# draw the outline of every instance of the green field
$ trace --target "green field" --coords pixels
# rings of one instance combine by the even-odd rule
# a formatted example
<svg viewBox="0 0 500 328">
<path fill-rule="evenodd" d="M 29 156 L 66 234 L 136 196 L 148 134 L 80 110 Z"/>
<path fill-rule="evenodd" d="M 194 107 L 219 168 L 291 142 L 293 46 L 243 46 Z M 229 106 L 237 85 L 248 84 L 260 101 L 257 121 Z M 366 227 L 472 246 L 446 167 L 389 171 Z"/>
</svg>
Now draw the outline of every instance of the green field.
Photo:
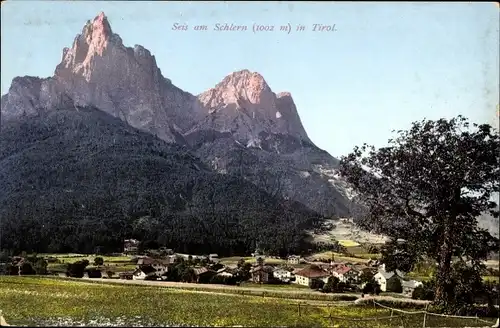
<svg viewBox="0 0 500 328">
<path fill-rule="evenodd" d="M 368 263 L 370 258 L 352 257 L 346 256 L 340 253 L 339 253 L 328 251 L 320 253 L 318 253 L 313 255 L 312 257 L 316 259 L 334 259 L 334 261 L 341 261 L 355 263 Z"/>
<path fill-rule="evenodd" d="M 221 258 L 220 261 L 221 264 L 231 265 L 232 264 L 237 264 L 240 259 L 244 259 L 246 261 L 244 262 L 252 263 L 256 263 L 256 258 L 254 257 L 227 257 L 225 258 Z M 283 259 L 279 259 L 269 258 L 266 257 L 264 260 L 265 263 L 270 264 L 285 264 L 288 262 L 287 261 Z"/>
<path fill-rule="evenodd" d="M 96 257 L 102 257 L 105 263 L 117 263 L 130 262 L 133 258 L 130 256 L 106 256 L 96 255 L 74 254 L 39 254 L 36 256 L 47 258 L 52 257 L 56 258 L 60 261 L 66 263 L 72 263 L 78 261 L 87 259 L 91 264 Z"/>
<path fill-rule="evenodd" d="M 241 284 L 241 287 L 257 288 L 274 289 L 280 289 L 295 290 L 293 289 L 305 290 L 309 291 L 310 289 L 308 286 L 300 285 L 294 283 L 290 284 L 261 284 L 249 282 L 245 282 Z"/>
<path fill-rule="evenodd" d="M 105 270 L 115 272 L 131 271 L 135 269 L 136 265 L 132 263 L 132 257 L 128 256 L 104 256 L 96 255 L 74 254 L 37 254 L 38 257 L 43 257 L 47 259 L 52 258 L 56 258 L 58 262 L 52 262 L 52 261 L 48 263 L 48 270 L 54 272 L 65 272 L 68 264 L 83 260 L 87 260 L 91 263 L 87 268 L 96 268 L 93 265 L 94 259 L 99 256 L 103 258 L 105 264 L 99 267 Z"/>
<path fill-rule="evenodd" d="M 500 277 L 496 276 L 484 276 L 483 278 L 485 281 L 498 282 L 500 281 Z"/>
<path fill-rule="evenodd" d="M 251 296 L 225 295 L 157 287 L 145 287 L 103 284 L 34 277 L 20 277 L 0 276 L 0 307 L 7 322 L 12 325 L 22 325 L 37 326 L 56 323 L 70 325 L 80 324 L 91 325 L 102 325 L 106 323 L 112 323 L 117 326 L 134 325 L 173 325 L 186 326 L 190 325 L 227 326 L 233 325 L 252 326 L 363 327 L 397 327 L 403 325 L 407 327 L 422 326 L 422 315 L 411 315 L 391 318 L 389 310 L 367 306 L 333 306 L 305 304 L 299 305 L 290 300 Z M 474 321 L 468 322 L 434 317 L 427 320 L 434 326 L 475 326 Z M 381 319 L 364 321 L 367 317 Z M 324 317 L 330 315 L 335 318 L 330 320 Z"/>
<path fill-rule="evenodd" d="M 360 245 L 360 244 L 352 240 L 338 240 L 339 244 L 345 247 L 355 247 Z"/>
</svg>

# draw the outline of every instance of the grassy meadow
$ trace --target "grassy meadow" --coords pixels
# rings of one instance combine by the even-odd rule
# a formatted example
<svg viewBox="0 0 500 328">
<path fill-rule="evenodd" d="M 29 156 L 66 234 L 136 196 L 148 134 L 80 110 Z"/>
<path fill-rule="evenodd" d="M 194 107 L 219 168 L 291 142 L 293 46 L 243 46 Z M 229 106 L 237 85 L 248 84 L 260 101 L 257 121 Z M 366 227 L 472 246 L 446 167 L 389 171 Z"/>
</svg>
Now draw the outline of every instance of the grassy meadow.
<svg viewBox="0 0 500 328">
<path fill-rule="evenodd" d="M 368 263 L 370 259 L 369 257 L 367 258 L 358 257 L 358 255 L 354 255 L 357 257 L 354 257 L 346 256 L 340 253 L 328 251 L 325 252 L 317 253 L 312 256 L 312 258 L 317 259 L 329 259 L 327 260 L 334 259 L 334 261 L 337 261 L 350 262 L 355 263 L 353 262 L 362 263 Z"/>
<path fill-rule="evenodd" d="M 295 283 L 291 284 L 262 284 L 250 282 L 245 282 L 240 285 L 242 287 L 256 288 L 273 289 L 282 289 L 291 290 L 298 289 L 308 291 L 311 289 L 307 286 L 296 284 Z"/>
<path fill-rule="evenodd" d="M 136 266 L 132 262 L 132 256 L 104 256 L 96 255 L 74 254 L 39 254 L 36 256 L 47 258 L 45 259 L 53 258 L 48 264 L 48 270 L 54 272 L 66 272 L 67 264 L 87 259 L 91 265 L 87 267 L 92 268 L 94 267 L 93 263 L 95 258 L 99 256 L 103 258 L 105 264 L 100 267 L 110 271 L 117 272 L 130 271 L 134 270 Z"/>
<path fill-rule="evenodd" d="M 234 256 L 236 257 L 231 257 L 221 258 L 220 261 L 221 264 L 229 265 L 233 265 L 237 264 L 239 260 L 243 258 L 246 261 L 244 262 L 253 263 L 251 264 L 256 263 L 256 258 L 254 257 L 242 257 Z M 270 264 L 286 264 L 288 260 L 271 258 L 266 257 L 265 259 L 265 263 Z"/>
<path fill-rule="evenodd" d="M 352 240 L 338 240 L 339 244 L 345 247 L 355 247 L 360 245 L 360 244 Z"/>
<path fill-rule="evenodd" d="M 345 327 L 397 327 L 403 325 L 407 327 L 422 326 L 423 315 L 410 315 L 390 318 L 390 310 L 368 306 L 341 306 L 316 304 L 312 305 L 294 303 L 290 300 L 251 296 L 225 295 L 157 287 L 114 285 L 35 277 L 0 276 L 0 307 L 7 322 L 12 325 L 27 325 L 31 326 L 76 324 L 95 325 L 112 324 L 116 326 L 176 325 L 181 326 L 229 326 L 233 325 L 252 326 L 291 326 L 324 327 L 328 326 Z M 433 327 L 468 326 L 478 326 L 474 321 L 432 317 L 427 320 Z M 365 318 L 377 318 L 380 320 L 369 320 Z M 334 318 L 328 319 L 329 314 Z"/>
</svg>

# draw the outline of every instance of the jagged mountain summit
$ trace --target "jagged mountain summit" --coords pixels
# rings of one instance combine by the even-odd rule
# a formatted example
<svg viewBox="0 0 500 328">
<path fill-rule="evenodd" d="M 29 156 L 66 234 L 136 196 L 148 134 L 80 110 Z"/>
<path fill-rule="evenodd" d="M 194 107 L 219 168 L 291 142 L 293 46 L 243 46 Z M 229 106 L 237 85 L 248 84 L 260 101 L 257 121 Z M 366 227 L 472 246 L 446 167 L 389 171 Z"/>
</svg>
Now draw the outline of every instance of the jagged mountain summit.
<svg viewBox="0 0 500 328">
<path fill-rule="evenodd" d="M 155 57 L 146 49 L 138 45 L 133 48 L 125 47 L 119 35 L 113 32 L 106 16 L 102 12 L 91 21 L 87 21 L 81 33 L 76 36 L 71 48 L 64 48 L 61 63 L 56 67 L 54 76 L 44 79 L 28 76 L 14 79 L 8 94 L 2 97 L 2 113 L 3 119 L 25 115 L 31 116 L 41 111 L 45 111 L 60 107 L 66 107 L 70 104 L 77 106 L 94 106 L 125 121 L 132 126 L 154 134 L 167 142 L 183 142 L 180 134 L 193 126 L 204 113 L 203 107 L 195 96 L 174 86 L 169 79 L 164 78 L 156 63 Z"/>
<path fill-rule="evenodd" d="M 290 135 L 302 140 L 310 142 L 306 132 L 303 126 L 290 93 L 285 92 L 275 95 L 261 74 L 247 70 L 242 70 L 228 75 L 217 85 L 198 96 L 199 100 L 208 110 L 208 114 L 202 122 L 192 130 L 207 130 L 212 129 L 222 132 L 231 132 L 233 136 L 242 141 L 251 142 L 258 139 L 260 132 Z"/>
<path fill-rule="evenodd" d="M 351 206 L 350 199 L 350 189 L 339 177 L 337 173 L 338 160 L 316 146 L 309 138 L 303 126 L 291 94 L 287 92 L 274 93 L 261 74 L 247 70 L 241 70 L 228 75 L 214 87 L 197 96 L 208 112 L 204 119 L 183 135 L 185 140 L 206 163 L 221 173 L 238 175 L 258 185 L 273 195 L 279 194 L 287 199 L 298 201 L 326 216 L 349 216 Z"/>
<path fill-rule="evenodd" d="M 1 122 L 28 118 L 41 115 L 54 110 L 91 106 L 120 119 L 131 126 L 154 135 L 165 141 L 190 147 L 199 158 L 219 173 L 236 175 L 253 183 L 275 196 L 280 196 L 300 202 L 323 215 L 344 216 L 349 214 L 349 189 L 338 177 L 335 169 L 339 161 L 314 145 L 306 133 L 291 95 L 287 92 L 275 94 L 260 73 L 243 70 L 230 74 L 214 87 L 197 96 L 182 90 L 162 75 L 154 56 L 142 46 L 126 47 L 118 34 L 114 33 L 106 16 L 102 12 L 91 21 L 87 21 L 80 34 L 76 36 L 71 47 L 64 49 L 61 63 L 57 65 L 53 77 L 43 78 L 27 76 L 14 78 L 8 93 L 1 98 Z"/>
</svg>

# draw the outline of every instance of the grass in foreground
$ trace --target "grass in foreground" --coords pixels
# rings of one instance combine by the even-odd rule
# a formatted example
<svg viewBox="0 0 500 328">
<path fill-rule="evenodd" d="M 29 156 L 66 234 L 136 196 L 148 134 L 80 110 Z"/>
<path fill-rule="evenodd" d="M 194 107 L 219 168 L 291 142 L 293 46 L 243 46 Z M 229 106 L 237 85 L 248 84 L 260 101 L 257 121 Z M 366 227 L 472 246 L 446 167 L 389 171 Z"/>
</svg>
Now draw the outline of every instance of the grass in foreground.
<svg viewBox="0 0 500 328">
<path fill-rule="evenodd" d="M 326 326 L 349 327 L 397 327 L 403 323 L 405 327 L 422 326 L 422 315 L 411 315 L 400 318 L 382 319 L 391 315 L 388 310 L 369 307 L 325 307 L 309 305 L 297 305 L 288 300 L 279 300 L 260 297 L 208 294 L 162 288 L 96 284 L 82 282 L 33 277 L 17 277 L 1 276 L 0 281 L 0 306 L 8 323 L 12 324 L 33 326 L 46 324 L 62 318 L 66 324 L 75 322 L 98 325 L 103 322 L 113 322 L 120 325 L 196 325 L 219 326 L 239 325 L 248 326 L 300 326 L 315 327 Z M 465 326 L 458 322 L 440 318 L 433 318 L 433 326 Z M 367 317 L 379 317 L 377 321 L 359 321 Z M 331 316 L 342 318 L 329 320 L 325 318 L 331 312 Z M 475 325 L 467 322 L 470 327 Z"/>
</svg>

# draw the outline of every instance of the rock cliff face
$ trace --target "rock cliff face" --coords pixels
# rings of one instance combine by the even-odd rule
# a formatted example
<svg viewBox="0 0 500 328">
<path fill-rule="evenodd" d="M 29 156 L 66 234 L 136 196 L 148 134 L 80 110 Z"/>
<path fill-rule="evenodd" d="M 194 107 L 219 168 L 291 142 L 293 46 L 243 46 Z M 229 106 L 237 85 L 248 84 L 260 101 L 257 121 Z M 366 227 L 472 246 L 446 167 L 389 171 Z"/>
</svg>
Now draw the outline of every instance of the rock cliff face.
<svg viewBox="0 0 500 328">
<path fill-rule="evenodd" d="M 135 127 L 154 134 L 164 140 L 171 142 L 183 142 L 180 134 L 193 126 L 204 114 L 203 108 L 196 97 L 174 86 L 171 81 L 163 77 L 154 57 L 149 51 L 138 45 L 133 48 L 124 46 L 119 35 L 114 34 L 105 15 L 101 12 L 97 17 L 85 24 L 81 34 L 77 35 L 71 48 L 64 48 L 62 62 L 56 67 L 54 76 L 47 79 L 31 77 L 18 78 L 14 80 L 8 94 L 2 97 L 2 115 L 7 119 L 24 115 L 33 115 L 39 112 L 65 106 L 69 102 L 73 102 L 75 106 L 94 106 L 125 121 Z"/>
<path fill-rule="evenodd" d="M 349 203 L 347 190 L 337 177 L 335 169 L 338 161 L 312 143 L 303 126 L 290 93 L 275 94 L 260 74 L 246 70 L 235 72 L 226 77 L 218 84 L 197 97 L 174 86 L 161 72 L 156 63 L 155 57 L 146 49 L 138 45 L 133 48 L 124 46 L 121 37 L 114 33 L 105 15 L 101 13 L 85 25 L 81 33 L 77 35 L 71 47 L 64 49 L 61 63 L 56 67 L 54 76 L 44 79 L 28 76 L 15 78 L 8 93 L 2 97 L 1 106 L 2 121 L 42 115 L 61 108 L 95 107 L 143 131 L 151 133 L 168 142 L 190 146 L 202 160 L 220 173 L 237 175 L 256 184 L 272 194 L 299 201 L 314 210 L 325 215 L 347 216 Z"/>
<path fill-rule="evenodd" d="M 201 103 L 206 107 L 207 116 L 184 135 L 186 141 L 205 162 L 220 173 L 238 175 L 263 188 L 272 195 L 278 194 L 286 198 L 298 201 L 324 215 L 331 216 L 345 216 L 349 214 L 350 208 L 349 191 L 336 174 L 337 160 L 316 146 L 309 138 L 302 124 L 295 105 L 290 93 L 286 92 L 275 94 L 259 73 L 242 70 L 226 76 L 219 84 L 198 96 Z"/>
<path fill-rule="evenodd" d="M 290 93 L 283 93 L 276 95 L 270 88 L 263 77 L 259 73 L 242 70 L 229 75 L 213 88 L 197 96 L 201 102 L 208 110 L 208 114 L 203 121 L 192 130 L 207 130 L 212 129 L 223 132 L 231 132 L 238 140 L 248 142 L 258 139 L 261 132 L 291 135 L 299 139 L 310 142 L 306 132 L 303 127 Z"/>
</svg>

